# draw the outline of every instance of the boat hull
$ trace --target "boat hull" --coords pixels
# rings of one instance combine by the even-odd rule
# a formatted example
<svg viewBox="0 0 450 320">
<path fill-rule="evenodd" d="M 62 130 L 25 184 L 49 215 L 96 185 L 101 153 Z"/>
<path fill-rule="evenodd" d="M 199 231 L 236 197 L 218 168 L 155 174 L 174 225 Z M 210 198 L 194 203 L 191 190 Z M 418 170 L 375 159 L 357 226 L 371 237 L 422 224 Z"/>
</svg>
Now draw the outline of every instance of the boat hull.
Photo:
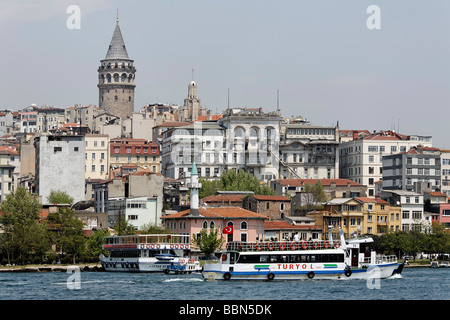
<svg viewBox="0 0 450 320">
<path fill-rule="evenodd" d="M 328 280 L 361 279 L 383 279 L 388 278 L 395 274 L 400 274 L 402 270 L 403 265 L 395 263 L 372 265 L 367 268 L 346 268 L 341 266 L 333 268 L 317 265 L 309 266 L 296 271 L 294 265 L 291 270 L 289 265 L 284 271 L 277 265 L 271 265 L 266 268 L 254 269 L 242 269 L 238 270 L 232 269 L 230 272 L 230 265 L 205 265 L 202 275 L 205 280 L 264 280 L 268 281 L 277 280 Z"/>
</svg>

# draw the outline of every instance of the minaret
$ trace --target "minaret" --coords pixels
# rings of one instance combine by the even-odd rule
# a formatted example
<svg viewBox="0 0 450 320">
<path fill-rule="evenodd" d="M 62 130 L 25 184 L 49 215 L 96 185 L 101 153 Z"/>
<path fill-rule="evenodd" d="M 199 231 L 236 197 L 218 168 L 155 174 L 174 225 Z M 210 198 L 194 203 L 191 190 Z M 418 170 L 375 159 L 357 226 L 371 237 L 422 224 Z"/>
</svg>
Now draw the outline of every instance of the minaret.
<svg viewBox="0 0 450 320">
<path fill-rule="evenodd" d="M 190 215 L 197 216 L 199 215 L 199 191 L 202 186 L 198 181 L 198 174 L 196 166 L 194 161 L 192 166 L 191 175 L 190 180 L 191 178 L 191 182 L 187 185 L 190 190 Z"/>
<path fill-rule="evenodd" d="M 130 117 L 134 111 L 135 74 L 136 70 L 133 64 L 133 60 L 129 59 L 119 25 L 119 18 L 117 12 L 116 25 L 105 59 L 101 60 L 101 64 L 98 69 L 99 79 L 98 87 L 99 89 L 99 107 L 103 109 L 108 113 L 124 118 Z"/>
</svg>

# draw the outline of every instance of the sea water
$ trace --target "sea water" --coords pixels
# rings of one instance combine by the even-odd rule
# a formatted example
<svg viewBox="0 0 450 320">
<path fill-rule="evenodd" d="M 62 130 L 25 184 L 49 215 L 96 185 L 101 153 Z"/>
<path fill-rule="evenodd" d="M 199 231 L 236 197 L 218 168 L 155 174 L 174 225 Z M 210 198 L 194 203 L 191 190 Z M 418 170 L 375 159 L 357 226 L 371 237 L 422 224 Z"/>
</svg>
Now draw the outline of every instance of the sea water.
<svg viewBox="0 0 450 320">
<path fill-rule="evenodd" d="M 448 300 L 450 296 L 450 268 L 404 268 L 402 275 L 380 280 L 310 280 L 286 281 L 205 281 L 200 274 L 180 275 L 168 275 L 161 273 L 133 273 L 87 272 L 72 273 L 58 272 L 0 272 L 0 300 L 249 300 L 406 300 Z"/>
</svg>

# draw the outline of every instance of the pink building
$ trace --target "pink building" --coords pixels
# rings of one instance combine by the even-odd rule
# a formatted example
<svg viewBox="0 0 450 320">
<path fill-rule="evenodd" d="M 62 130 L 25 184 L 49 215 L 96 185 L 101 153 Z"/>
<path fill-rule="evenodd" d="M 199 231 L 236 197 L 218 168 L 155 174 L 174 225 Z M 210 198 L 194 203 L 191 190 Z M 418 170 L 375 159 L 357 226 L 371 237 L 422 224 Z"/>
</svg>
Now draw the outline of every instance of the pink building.
<svg viewBox="0 0 450 320">
<path fill-rule="evenodd" d="M 446 203 L 448 204 L 440 204 L 440 210 L 439 223 L 441 223 L 445 228 L 450 229 L 450 203 Z"/>
<path fill-rule="evenodd" d="M 260 214 L 238 207 L 199 207 L 198 214 L 192 214 L 191 210 L 187 210 L 162 217 L 165 227 L 169 229 L 173 233 L 194 235 L 199 233 L 203 228 L 209 232 L 215 229 L 219 229 L 219 233 L 222 234 L 222 230 L 228 226 L 233 226 L 233 232 L 230 234 L 223 234 L 225 241 L 224 246 L 227 242 L 236 241 L 249 242 L 262 241 L 264 237 L 264 221 L 268 219 L 267 216 Z"/>
</svg>

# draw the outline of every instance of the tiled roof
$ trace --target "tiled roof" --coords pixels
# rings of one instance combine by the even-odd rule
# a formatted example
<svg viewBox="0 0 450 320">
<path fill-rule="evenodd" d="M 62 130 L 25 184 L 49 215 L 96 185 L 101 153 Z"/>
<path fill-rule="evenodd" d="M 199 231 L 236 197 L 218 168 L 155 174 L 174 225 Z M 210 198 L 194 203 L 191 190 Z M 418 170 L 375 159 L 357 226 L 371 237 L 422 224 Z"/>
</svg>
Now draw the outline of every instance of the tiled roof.
<svg viewBox="0 0 450 320">
<path fill-rule="evenodd" d="M 233 202 L 238 202 L 242 203 L 244 197 L 248 196 L 244 194 L 236 195 L 224 194 L 221 194 L 217 195 L 213 195 L 202 198 L 203 203 L 212 203 L 210 202 L 219 203 L 226 202 L 224 203 Z"/>
<path fill-rule="evenodd" d="M 360 197 L 355 197 L 355 199 L 360 201 L 363 202 L 375 202 L 381 204 L 388 204 L 388 202 L 384 200 L 377 198 Z"/>
<path fill-rule="evenodd" d="M 431 191 L 427 191 L 426 193 L 430 194 L 432 196 L 446 197 L 447 196 L 439 192 Z"/>
<path fill-rule="evenodd" d="M 282 196 L 278 196 L 262 195 L 254 195 L 250 196 L 257 200 L 264 201 L 290 201 L 290 199 L 286 197 Z"/>
<path fill-rule="evenodd" d="M 246 218 L 267 219 L 267 216 L 260 214 L 244 209 L 240 207 L 226 207 L 212 208 L 208 208 L 200 207 L 199 212 L 200 218 L 231 218 L 229 219 L 238 218 Z M 177 213 L 163 216 L 162 219 L 175 219 L 184 218 L 189 216 L 190 210 L 189 209 Z"/>
</svg>

